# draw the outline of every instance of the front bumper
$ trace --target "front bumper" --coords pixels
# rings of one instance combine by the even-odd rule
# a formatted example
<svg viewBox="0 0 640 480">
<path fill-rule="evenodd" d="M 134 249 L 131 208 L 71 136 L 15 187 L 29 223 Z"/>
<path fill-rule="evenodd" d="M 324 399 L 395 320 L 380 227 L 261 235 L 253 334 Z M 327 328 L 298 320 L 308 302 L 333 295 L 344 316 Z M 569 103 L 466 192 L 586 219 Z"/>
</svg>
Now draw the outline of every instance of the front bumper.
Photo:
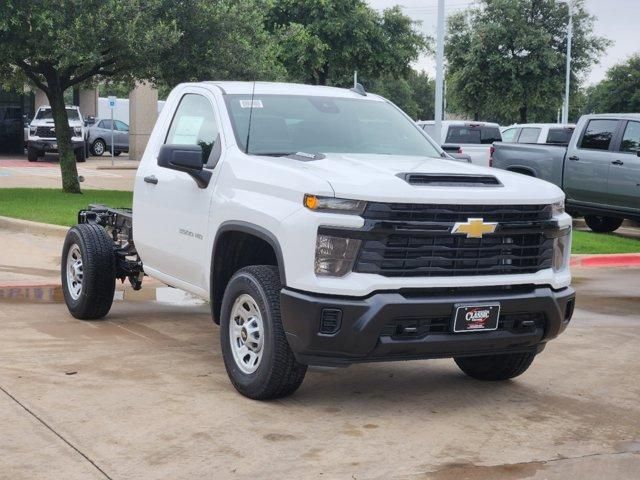
<svg viewBox="0 0 640 480">
<path fill-rule="evenodd" d="M 57 140 L 53 139 L 41 139 L 37 140 L 27 140 L 27 146 L 43 152 L 58 152 L 57 144 Z M 81 140 L 71 140 L 73 150 L 76 150 L 84 148 L 85 142 Z"/>
<path fill-rule="evenodd" d="M 281 308 L 282 322 L 289 344 L 299 361 L 306 364 L 338 366 L 361 362 L 469 356 L 543 350 L 546 342 L 554 338 L 564 331 L 572 316 L 576 293 L 570 286 L 556 291 L 549 287 L 518 286 L 511 288 L 487 289 L 441 289 L 421 292 L 403 291 L 375 293 L 365 298 L 354 298 L 311 294 L 285 288 L 281 294 Z M 499 302 L 501 306 L 499 329 L 491 332 L 452 333 L 451 325 L 455 304 L 477 304 L 486 302 Z M 404 334 L 403 325 L 421 326 L 427 324 L 436 324 L 436 318 L 441 327 L 436 333 L 420 333 L 422 326 L 413 334 Z M 335 333 L 321 333 L 326 327 L 327 312 L 331 312 L 330 321 L 340 326 Z"/>
</svg>

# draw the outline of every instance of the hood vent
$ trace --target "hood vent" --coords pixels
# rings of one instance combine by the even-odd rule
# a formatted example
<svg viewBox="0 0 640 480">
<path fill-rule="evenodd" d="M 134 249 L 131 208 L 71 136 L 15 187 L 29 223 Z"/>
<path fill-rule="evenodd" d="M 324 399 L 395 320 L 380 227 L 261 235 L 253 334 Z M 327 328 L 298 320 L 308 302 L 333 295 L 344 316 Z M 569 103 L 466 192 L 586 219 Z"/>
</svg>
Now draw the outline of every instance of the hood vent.
<svg viewBox="0 0 640 480">
<path fill-rule="evenodd" d="M 411 185 L 424 186 L 453 187 L 499 187 L 503 185 L 496 177 L 489 175 L 448 174 L 434 174 L 412 173 L 406 173 L 397 175 Z"/>
</svg>

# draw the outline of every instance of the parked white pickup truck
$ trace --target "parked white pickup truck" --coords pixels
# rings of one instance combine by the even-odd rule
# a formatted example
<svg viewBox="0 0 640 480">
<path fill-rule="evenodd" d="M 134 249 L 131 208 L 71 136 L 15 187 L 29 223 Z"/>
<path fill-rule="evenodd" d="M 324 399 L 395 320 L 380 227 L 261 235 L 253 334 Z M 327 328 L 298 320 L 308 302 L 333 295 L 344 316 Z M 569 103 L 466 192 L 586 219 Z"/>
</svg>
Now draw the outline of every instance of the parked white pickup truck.
<svg viewBox="0 0 640 480">
<path fill-rule="evenodd" d="M 47 152 L 58 152 L 54 121 L 51 107 L 47 106 L 40 106 L 29 126 L 29 132 L 27 142 L 27 154 L 29 162 L 35 162 Z M 86 162 L 85 141 L 85 132 L 84 121 L 81 112 L 77 106 L 67 106 L 66 108 L 69 121 L 69 127 L 71 135 L 71 140 L 77 162 Z"/>
<path fill-rule="evenodd" d="M 440 137 L 435 133 L 435 121 L 418 121 L 417 123 L 429 136 L 437 141 L 441 140 L 442 147 L 446 150 L 448 145 L 453 145 L 459 147 L 459 154 L 468 155 L 471 159 L 471 163 L 482 166 L 490 166 L 491 147 L 494 142 L 502 141 L 499 125 L 495 123 L 484 122 L 458 121 L 448 120 L 442 122 L 442 131 Z"/>
<path fill-rule="evenodd" d="M 445 159 L 443 151 L 406 115 L 386 99 L 357 90 L 274 83 L 206 82 L 179 85 L 172 91 L 152 133 L 135 180 L 133 211 L 94 205 L 79 213 L 79 224 L 69 230 L 64 244 L 61 273 L 66 303 L 72 315 L 80 319 L 101 319 L 110 311 L 116 278 L 140 288 L 145 274 L 209 300 L 214 321 L 221 326 L 221 349 L 230 380 L 241 394 L 258 399 L 281 397 L 297 390 L 309 365 L 346 365 L 357 362 L 452 357 L 466 374 L 482 380 L 505 380 L 523 373 L 547 342 L 565 330 L 573 314 L 574 297 L 569 269 L 571 218 L 564 212 L 562 191 L 552 184 L 505 171 L 481 168 Z"/>
<path fill-rule="evenodd" d="M 502 142 L 507 143 L 542 144 L 568 145 L 576 126 L 575 124 L 561 124 L 540 123 L 536 124 L 515 124 L 501 129 Z"/>
</svg>

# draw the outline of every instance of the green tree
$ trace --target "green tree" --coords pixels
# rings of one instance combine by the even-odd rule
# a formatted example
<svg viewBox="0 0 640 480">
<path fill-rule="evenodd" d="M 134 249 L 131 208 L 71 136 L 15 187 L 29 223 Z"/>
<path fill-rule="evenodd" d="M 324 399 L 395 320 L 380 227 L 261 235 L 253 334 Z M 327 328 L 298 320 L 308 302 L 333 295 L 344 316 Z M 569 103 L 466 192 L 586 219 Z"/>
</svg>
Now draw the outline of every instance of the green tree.
<svg viewBox="0 0 640 480">
<path fill-rule="evenodd" d="M 191 0 L 187 1 L 173 0 L 166 1 L 165 16 L 174 20 L 180 33 L 180 39 L 176 47 L 165 53 L 162 62 L 158 65 L 157 78 L 159 82 L 171 88 L 180 82 L 212 80 L 277 80 L 286 78 L 286 70 L 277 60 L 277 45 L 272 36 L 265 28 L 264 8 L 261 0 Z"/>
<path fill-rule="evenodd" d="M 567 5 L 551 0 L 480 0 L 479 6 L 449 17 L 448 41 L 445 48 L 448 65 L 448 83 L 452 106 L 455 111 L 472 116 L 476 119 L 510 119 L 525 123 L 531 119 L 548 121 L 555 118 L 563 99 L 565 71 L 568 13 Z M 583 0 L 575 0 L 571 74 L 573 91 L 578 91 L 581 77 L 597 60 L 610 42 L 593 34 L 594 17 L 586 11 Z"/>
<path fill-rule="evenodd" d="M 158 85 L 163 93 L 180 82 L 213 79 L 270 79 L 285 78 L 286 72 L 276 59 L 277 47 L 271 36 L 265 29 L 263 16 L 257 0 L 1 0 L 0 7 L 0 79 L 21 90 L 27 80 L 45 92 L 52 108 L 55 123 L 64 192 L 80 193 L 75 161 L 70 140 L 64 96 L 72 87 L 88 82 L 101 83 L 103 91 L 121 94 L 136 80 L 148 80 Z"/>
<path fill-rule="evenodd" d="M 434 118 L 434 81 L 424 72 L 418 72 L 411 70 L 402 77 L 395 77 L 391 75 L 386 75 L 369 82 L 364 82 L 366 89 L 372 92 L 380 95 L 388 99 L 394 103 L 415 120 L 430 119 Z"/>
<path fill-rule="evenodd" d="M 605 79 L 595 85 L 588 88 L 586 92 L 586 103 L 584 107 L 585 113 L 625 113 L 640 112 L 640 54 L 635 54 L 624 62 L 612 67 L 606 72 Z"/>
<path fill-rule="evenodd" d="M 398 77 L 410 72 L 410 65 L 430 44 L 428 38 L 417 32 L 413 21 L 401 12 L 399 7 L 388 9 L 381 14 L 371 8 L 362 0 L 266 0 L 266 27 L 276 36 L 279 46 L 278 57 L 286 68 L 290 79 L 303 82 L 324 85 L 350 84 L 354 69 L 364 78 L 372 78 L 389 74 Z"/>
<path fill-rule="evenodd" d="M 150 77 L 150 68 L 161 59 L 161 55 L 180 39 L 174 23 L 163 16 L 163 0 L 132 0 L 124 2 L 119 0 L 3 0 L 0 5 L 0 79 L 16 87 L 23 86 L 27 80 L 44 92 L 49 100 L 55 124 L 62 176 L 62 187 L 65 192 L 81 193 L 71 142 L 64 96 L 67 89 L 100 76 L 127 76 Z"/>
</svg>

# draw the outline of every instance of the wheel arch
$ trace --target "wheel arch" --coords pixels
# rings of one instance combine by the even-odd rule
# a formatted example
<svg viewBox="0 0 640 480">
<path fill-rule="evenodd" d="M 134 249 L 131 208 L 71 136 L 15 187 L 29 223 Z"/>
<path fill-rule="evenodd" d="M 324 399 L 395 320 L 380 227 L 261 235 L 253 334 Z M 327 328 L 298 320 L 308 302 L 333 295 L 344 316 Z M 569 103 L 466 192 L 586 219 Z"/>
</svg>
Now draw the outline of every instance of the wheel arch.
<svg viewBox="0 0 640 480">
<path fill-rule="evenodd" d="M 243 221 L 231 220 L 221 224 L 217 231 L 212 248 L 210 276 L 210 298 L 212 314 L 215 322 L 219 324 L 222 299 L 227 283 L 237 269 L 256 263 L 246 263 L 254 260 L 266 264 L 272 264 L 277 266 L 282 286 L 286 285 L 286 278 L 284 260 L 280 243 L 272 232 L 258 225 Z M 234 240 L 241 242 L 234 242 L 228 255 L 221 255 L 229 246 L 228 242 Z M 244 246 L 253 247 L 249 252 Z"/>
</svg>

